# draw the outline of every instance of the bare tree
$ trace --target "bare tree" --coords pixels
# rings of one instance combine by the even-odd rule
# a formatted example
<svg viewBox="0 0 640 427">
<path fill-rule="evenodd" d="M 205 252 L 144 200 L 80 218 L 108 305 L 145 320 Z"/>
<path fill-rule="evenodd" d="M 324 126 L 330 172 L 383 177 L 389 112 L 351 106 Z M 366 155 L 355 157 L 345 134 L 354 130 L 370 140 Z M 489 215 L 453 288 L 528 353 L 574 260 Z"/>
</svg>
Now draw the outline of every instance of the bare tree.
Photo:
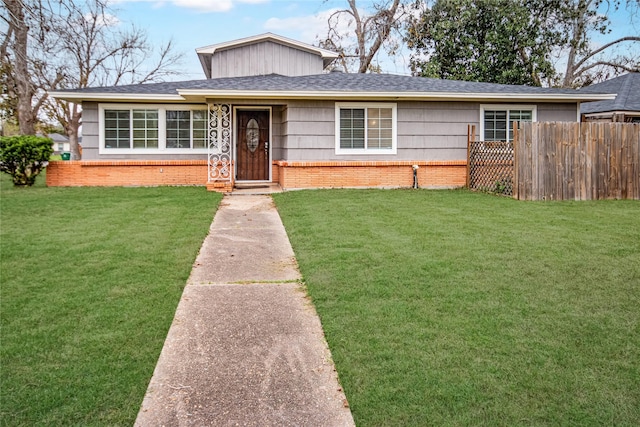
<svg viewBox="0 0 640 427">
<path fill-rule="evenodd" d="M 623 72 L 640 72 L 640 60 L 637 55 L 628 55 L 620 54 L 619 48 L 624 45 L 639 44 L 640 36 L 630 34 L 607 42 L 600 46 L 594 46 L 592 39 L 595 34 L 610 34 L 610 23 L 609 13 L 614 11 L 621 7 L 619 1 L 589 0 L 566 0 L 564 7 L 562 23 L 565 28 L 567 65 L 561 81 L 561 87 L 578 87 L 585 86 Z M 626 4 L 626 9 L 629 13 L 629 19 L 637 18 L 639 0 L 629 0 Z"/>
<path fill-rule="evenodd" d="M 156 52 L 147 41 L 146 32 L 133 27 L 124 30 L 104 0 L 77 1 L 73 0 L 2 0 L 15 3 L 14 7 L 26 17 L 21 24 L 21 31 L 26 32 L 32 44 L 27 50 L 27 79 L 35 90 L 31 92 L 16 90 L 18 100 L 31 108 L 32 116 L 36 119 L 41 108 L 51 118 L 58 120 L 69 137 L 72 159 L 80 159 L 78 135 L 82 120 L 82 109 L 78 104 L 49 99 L 45 91 L 160 81 L 169 76 L 178 73 L 174 70 L 183 55 L 175 53 L 171 40 Z M 19 55 L 14 49 L 7 48 L 2 58 L 3 66 Z M 10 33 L 5 36 L 9 48 L 15 38 Z M 11 78 L 18 79 L 20 73 L 15 69 Z M 21 115 L 17 120 L 22 123 Z"/>
<path fill-rule="evenodd" d="M 0 48 L 1 62 L 4 95 L 9 99 L 16 111 L 19 126 L 21 134 L 35 134 L 35 125 L 37 121 L 38 112 L 43 102 L 39 101 L 32 105 L 32 101 L 38 88 L 30 78 L 28 54 L 28 30 L 22 0 L 3 0 L 4 6 L 2 17 L 7 26 Z"/>
<path fill-rule="evenodd" d="M 349 72 L 352 67 L 359 73 L 365 73 L 369 71 L 379 71 L 379 67 L 373 66 L 372 62 L 379 50 L 384 47 L 391 56 L 397 51 L 399 46 L 391 37 L 392 32 L 400 29 L 407 15 L 406 6 L 401 0 L 387 0 L 374 2 L 372 14 L 366 14 L 359 10 L 355 0 L 347 0 L 349 8 L 338 10 L 332 13 L 328 19 L 328 31 L 325 39 L 319 42 L 322 47 L 338 52 L 340 56 L 339 60 L 345 72 Z M 355 39 L 351 33 L 344 33 L 340 28 L 345 19 L 349 28 L 353 27 Z"/>
</svg>

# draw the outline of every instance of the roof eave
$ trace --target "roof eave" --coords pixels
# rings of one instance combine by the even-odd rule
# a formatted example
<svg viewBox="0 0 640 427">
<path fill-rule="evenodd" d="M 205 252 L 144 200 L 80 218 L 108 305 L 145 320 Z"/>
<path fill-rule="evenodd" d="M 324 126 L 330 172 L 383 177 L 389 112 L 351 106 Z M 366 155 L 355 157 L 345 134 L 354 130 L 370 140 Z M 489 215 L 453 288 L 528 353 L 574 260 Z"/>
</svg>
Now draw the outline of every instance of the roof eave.
<svg viewBox="0 0 640 427">
<path fill-rule="evenodd" d="M 605 94 L 553 94 L 485 93 L 431 92 L 405 92 L 397 93 L 380 91 L 362 92 L 328 91 L 285 91 L 263 90 L 219 90 L 197 89 L 177 89 L 178 94 L 102 93 L 92 93 L 53 91 L 48 93 L 55 98 L 73 102 L 87 101 L 136 102 L 160 102 L 203 101 L 208 98 L 278 99 L 316 99 L 379 100 L 405 100 L 436 101 L 453 100 L 457 101 L 510 102 L 584 102 L 615 99 L 615 95 Z"/>
<path fill-rule="evenodd" d="M 51 91 L 47 94 L 57 99 L 74 102 L 89 101 L 98 101 L 126 102 L 137 101 L 168 102 L 185 101 L 185 97 L 174 94 L 138 94 L 132 93 L 128 94 L 120 93 L 89 93 L 75 92 Z"/>
<path fill-rule="evenodd" d="M 615 98 L 615 95 L 605 94 L 590 95 L 582 94 L 556 94 L 482 93 L 434 92 L 404 92 L 398 93 L 377 91 L 373 92 L 318 91 L 281 91 L 219 90 L 193 89 L 177 89 L 178 93 L 186 99 L 201 98 L 232 98 L 241 97 L 247 99 L 335 99 L 376 100 L 384 99 L 395 100 L 420 100 L 424 101 L 433 100 L 485 101 L 514 102 L 585 102 L 599 100 L 607 100 Z"/>
<path fill-rule="evenodd" d="M 625 115 L 636 116 L 640 115 L 640 111 L 634 110 L 610 110 L 608 111 L 595 112 L 585 113 L 581 113 L 586 117 L 606 117 L 614 115 L 624 114 Z"/>
<path fill-rule="evenodd" d="M 291 39 L 272 33 L 265 33 L 259 35 L 202 47 L 196 49 L 196 54 L 208 54 L 212 55 L 216 50 L 229 48 L 236 46 L 241 46 L 258 42 L 270 40 L 296 47 L 303 50 L 318 54 L 322 57 L 336 59 L 340 54 L 331 51 Z"/>
</svg>

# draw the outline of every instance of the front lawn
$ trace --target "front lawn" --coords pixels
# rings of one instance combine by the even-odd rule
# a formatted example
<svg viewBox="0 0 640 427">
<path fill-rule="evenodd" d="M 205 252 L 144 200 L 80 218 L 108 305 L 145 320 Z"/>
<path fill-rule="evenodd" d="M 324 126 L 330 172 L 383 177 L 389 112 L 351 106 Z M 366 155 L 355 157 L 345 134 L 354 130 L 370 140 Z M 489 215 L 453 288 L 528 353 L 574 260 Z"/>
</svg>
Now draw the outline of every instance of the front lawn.
<svg viewBox="0 0 640 427">
<path fill-rule="evenodd" d="M 319 313 L 341 381 L 358 425 L 490 425 L 640 425 L 640 201 L 558 202 L 524 202 L 465 191 L 381 190 L 292 191 L 274 196 L 312 298 Z"/>
<path fill-rule="evenodd" d="M 132 425 L 154 368 L 193 262 L 211 222 L 220 197 L 201 188 L 45 188 L 43 176 L 38 177 L 35 188 L 13 188 L 7 175 L 2 174 L 0 182 L 0 294 L 1 348 L 0 425 L 15 426 L 50 425 Z"/>
</svg>

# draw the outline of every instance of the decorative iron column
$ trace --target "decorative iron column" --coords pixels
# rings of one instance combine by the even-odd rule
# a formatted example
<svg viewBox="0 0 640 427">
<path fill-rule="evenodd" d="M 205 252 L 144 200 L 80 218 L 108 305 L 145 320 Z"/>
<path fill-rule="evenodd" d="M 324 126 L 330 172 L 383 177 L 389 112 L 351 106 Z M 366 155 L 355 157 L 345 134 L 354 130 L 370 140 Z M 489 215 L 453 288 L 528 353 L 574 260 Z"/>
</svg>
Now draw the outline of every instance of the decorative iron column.
<svg viewBox="0 0 640 427">
<path fill-rule="evenodd" d="M 208 106 L 208 182 L 232 181 L 233 176 L 232 165 L 232 144 L 231 137 L 232 133 L 231 108 L 231 104 L 218 104 L 210 103 Z"/>
</svg>

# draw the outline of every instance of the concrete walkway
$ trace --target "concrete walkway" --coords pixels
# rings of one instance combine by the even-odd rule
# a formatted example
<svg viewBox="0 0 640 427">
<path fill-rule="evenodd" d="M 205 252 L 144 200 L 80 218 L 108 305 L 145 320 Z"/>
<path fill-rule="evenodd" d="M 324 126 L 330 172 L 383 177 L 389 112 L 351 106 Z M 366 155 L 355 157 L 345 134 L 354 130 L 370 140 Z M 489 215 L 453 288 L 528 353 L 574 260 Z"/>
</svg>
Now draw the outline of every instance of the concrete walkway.
<svg viewBox="0 0 640 427">
<path fill-rule="evenodd" d="M 142 426 L 353 426 L 354 422 L 337 378 L 317 315 L 299 282 L 300 277 L 295 258 L 282 223 L 270 196 L 238 195 L 224 197 L 198 256 L 180 302 L 135 424 Z"/>
</svg>

